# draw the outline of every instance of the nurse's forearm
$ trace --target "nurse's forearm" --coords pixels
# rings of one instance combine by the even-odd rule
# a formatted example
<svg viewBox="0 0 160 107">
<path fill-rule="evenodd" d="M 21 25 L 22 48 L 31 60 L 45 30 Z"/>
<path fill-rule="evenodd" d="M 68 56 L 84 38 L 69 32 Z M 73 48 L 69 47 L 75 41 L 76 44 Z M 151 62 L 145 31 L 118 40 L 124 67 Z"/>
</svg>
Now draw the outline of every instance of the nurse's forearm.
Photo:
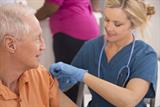
<svg viewBox="0 0 160 107">
<path fill-rule="evenodd" d="M 118 107 L 133 107 L 137 105 L 142 98 L 135 93 L 134 91 L 124 88 L 118 86 L 111 83 L 98 78 L 88 73 L 86 73 L 84 77 L 84 83 L 88 85 L 89 87 L 90 88 L 100 95 L 101 96 L 106 100 L 112 104 Z M 145 91 L 144 94 L 145 96 Z"/>
</svg>

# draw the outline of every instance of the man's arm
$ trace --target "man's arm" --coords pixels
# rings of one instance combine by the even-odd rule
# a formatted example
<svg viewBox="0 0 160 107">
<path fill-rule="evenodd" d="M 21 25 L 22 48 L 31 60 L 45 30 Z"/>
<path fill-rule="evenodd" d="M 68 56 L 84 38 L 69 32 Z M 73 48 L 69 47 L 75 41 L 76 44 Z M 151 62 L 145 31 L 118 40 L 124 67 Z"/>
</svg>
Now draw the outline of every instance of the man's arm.
<svg viewBox="0 0 160 107">
<path fill-rule="evenodd" d="M 49 79 L 50 77 L 50 90 L 49 88 L 50 92 L 49 93 L 50 99 L 49 103 L 50 101 L 50 107 L 79 107 L 73 102 L 72 101 L 72 100 L 67 97 L 59 88 L 59 85 L 57 79 L 56 80 L 53 76 L 53 79 L 50 75 Z"/>
<path fill-rule="evenodd" d="M 73 102 L 72 101 L 72 100 L 67 97 L 60 89 L 59 91 L 59 95 L 60 101 L 59 99 L 60 103 L 60 107 L 79 107 Z"/>
</svg>

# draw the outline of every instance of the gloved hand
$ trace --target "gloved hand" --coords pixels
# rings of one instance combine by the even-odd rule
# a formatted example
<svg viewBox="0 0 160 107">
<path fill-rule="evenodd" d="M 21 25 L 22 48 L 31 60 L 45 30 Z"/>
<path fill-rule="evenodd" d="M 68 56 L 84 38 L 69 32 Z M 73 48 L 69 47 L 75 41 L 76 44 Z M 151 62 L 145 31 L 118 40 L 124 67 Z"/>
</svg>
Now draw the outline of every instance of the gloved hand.
<svg viewBox="0 0 160 107">
<path fill-rule="evenodd" d="M 58 63 L 52 64 L 50 67 L 50 73 L 58 79 L 60 85 L 60 89 L 63 91 L 65 91 L 69 89 L 79 81 L 83 81 L 85 72 L 86 72 L 86 70 L 77 68 L 71 65 L 66 64 L 62 62 L 60 62 Z"/>
</svg>

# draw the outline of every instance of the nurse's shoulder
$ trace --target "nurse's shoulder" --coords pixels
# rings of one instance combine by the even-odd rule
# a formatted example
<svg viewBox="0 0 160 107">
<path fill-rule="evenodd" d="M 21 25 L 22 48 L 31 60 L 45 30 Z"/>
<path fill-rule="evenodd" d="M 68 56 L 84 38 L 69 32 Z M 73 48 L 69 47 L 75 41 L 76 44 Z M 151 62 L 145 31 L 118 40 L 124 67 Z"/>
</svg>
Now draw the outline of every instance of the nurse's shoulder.
<svg viewBox="0 0 160 107">
<path fill-rule="evenodd" d="M 100 36 L 97 37 L 97 38 L 90 40 L 86 41 L 84 45 L 82 46 L 85 47 L 87 50 L 96 49 L 98 48 L 99 49 L 100 47 L 101 49 L 104 43 L 104 35 Z"/>
<path fill-rule="evenodd" d="M 136 40 L 135 47 L 135 52 L 137 56 L 145 55 L 150 53 L 155 54 L 156 54 L 156 52 L 152 47 L 152 46 L 145 42 L 141 40 Z"/>
</svg>

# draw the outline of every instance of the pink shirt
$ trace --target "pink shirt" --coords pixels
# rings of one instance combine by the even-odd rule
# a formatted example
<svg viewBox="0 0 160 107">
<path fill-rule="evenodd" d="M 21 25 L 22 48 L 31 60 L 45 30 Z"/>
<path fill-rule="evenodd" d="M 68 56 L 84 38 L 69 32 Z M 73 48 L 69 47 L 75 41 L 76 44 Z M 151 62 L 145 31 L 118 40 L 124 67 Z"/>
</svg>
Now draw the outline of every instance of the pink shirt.
<svg viewBox="0 0 160 107">
<path fill-rule="evenodd" d="M 82 40 L 87 40 L 92 39 L 98 36 L 99 34 L 99 28 L 95 18 L 93 15 L 91 5 L 90 0 L 47 0 L 48 2 L 58 4 L 60 7 L 58 11 L 52 16 L 50 18 L 50 27 L 53 34 L 53 35 L 58 32 L 61 32 L 69 35 L 75 38 Z"/>
</svg>

